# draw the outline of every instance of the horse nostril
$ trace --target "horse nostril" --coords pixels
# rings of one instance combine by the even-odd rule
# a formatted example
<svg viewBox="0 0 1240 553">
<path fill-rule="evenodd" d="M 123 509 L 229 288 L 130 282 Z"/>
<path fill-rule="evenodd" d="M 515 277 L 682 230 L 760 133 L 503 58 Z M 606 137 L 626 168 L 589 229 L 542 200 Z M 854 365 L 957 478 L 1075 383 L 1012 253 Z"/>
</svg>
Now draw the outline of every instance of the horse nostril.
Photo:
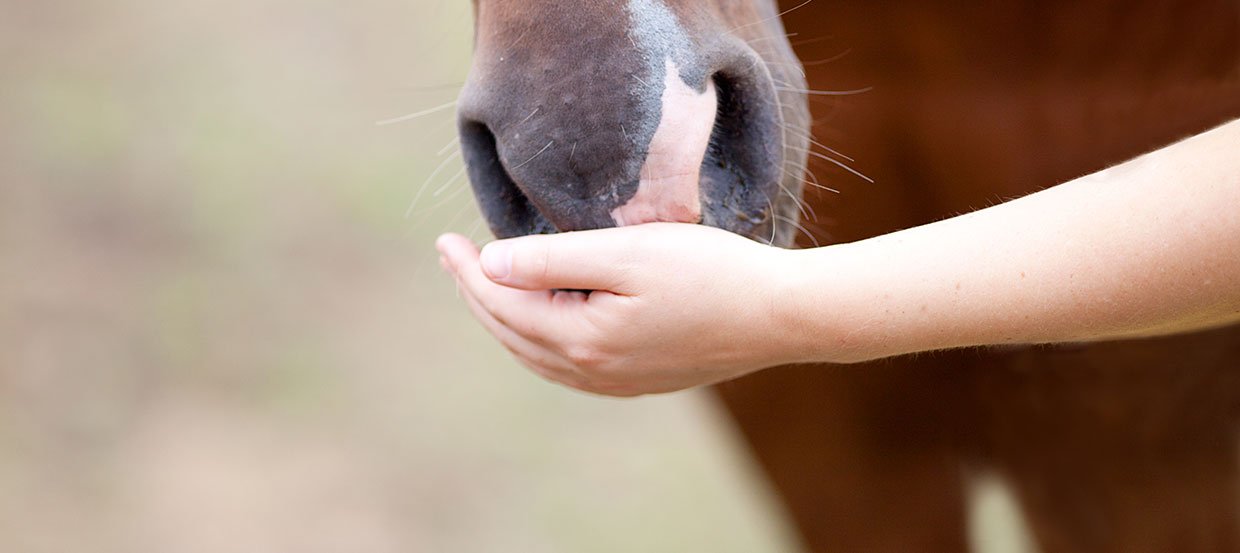
<svg viewBox="0 0 1240 553">
<path fill-rule="evenodd" d="M 735 79 L 723 73 L 717 73 L 711 77 L 718 92 L 717 108 L 714 127 L 711 137 L 710 146 L 703 166 L 709 164 L 716 168 L 726 168 L 742 154 L 743 156 L 747 133 L 754 130 L 744 110 L 744 90 Z"/>
<path fill-rule="evenodd" d="M 482 212 L 497 237 L 506 238 L 533 233 L 553 233 L 556 229 L 538 210 L 511 177 L 501 161 L 495 136 L 486 124 L 464 118 L 458 123 L 462 151 L 470 181 Z"/>
<path fill-rule="evenodd" d="M 711 76 L 717 91 L 717 110 L 708 149 L 702 162 L 701 179 L 704 198 L 718 198 L 715 206 L 707 206 L 707 223 L 717 223 L 711 217 L 732 217 L 753 222 L 763 221 L 772 215 L 766 211 L 769 200 L 777 196 L 779 184 L 784 176 L 783 161 L 783 123 L 779 100 L 769 79 L 750 70 L 722 70 Z"/>
<path fill-rule="evenodd" d="M 726 163 L 727 158 L 721 144 L 729 140 L 728 134 L 735 130 L 727 123 L 735 119 L 735 83 L 720 72 L 711 75 L 710 80 L 715 86 L 717 97 L 715 118 L 706 154 L 703 160 L 703 171 L 709 163 L 718 166 Z"/>
</svg>

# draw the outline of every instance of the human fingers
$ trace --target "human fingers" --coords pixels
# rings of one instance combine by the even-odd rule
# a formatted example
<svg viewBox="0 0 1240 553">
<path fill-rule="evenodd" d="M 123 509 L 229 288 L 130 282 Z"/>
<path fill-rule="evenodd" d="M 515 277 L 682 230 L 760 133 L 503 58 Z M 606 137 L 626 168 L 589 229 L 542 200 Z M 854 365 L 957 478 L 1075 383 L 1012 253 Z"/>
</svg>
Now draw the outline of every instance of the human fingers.
<svg viewBox="0 0 1240 553">
<path fill-rule="evenodd" d="M 498 321 L 466 290 L 462 290 L 462 295 L 471 311 L 486 329 L 509 351 L 518 362 L 545 380 L 592 394 L 623 398 L 635 397 L 647 392 L 630 386 L 593 380 L 580 372 L 573 364 L 562 356 L 538 344 L 528 341 Z M 580 301 L 580 299 L 569 297 L 565 301 Z"/>
<path fill-rule="evenodd" d="M 502 346 L 527 368 L 545 379 L 579 389 L 587 384 L 581 375 L 575 373 L 570 363 L 548 349 L 524 338 L 494 318 L 467 290 L 463 290 L 462 295 L 470 311 L 486 330 L 500 342 Z"/>
<path fill-rule="evenodd" d="M 527 339 L 545 345 L 560 343 L 574 332 L 574 325 L 566 321 L 568 311 L 555 301 L 555 294 L 550 291 L 531 291 L 515 289 L 495 283 L 486 277 L 479 264 L 477 248 L 464 237 L 457 235 L 445 235 L 436 243 L 451 270 L 456 275 L 459 285 L 471 295 L 486 312 L 500 323 Z"/>
<path fill-rule="evenodd" d="M 629 252 L 633 250 L 634 237 L 641 235 L 647 231 L 631 229 L 605 229 L 603 230 L 574 232 L 552 235 L 537 235 L 492 242 L 483 248 L 480 259 L 485 273 L 492 281 L 511 287 L 529 290 L 569 289 L 574 290 L 606 290 L 623 294 L 633 292 L 625 264 Z"/>
</svg>

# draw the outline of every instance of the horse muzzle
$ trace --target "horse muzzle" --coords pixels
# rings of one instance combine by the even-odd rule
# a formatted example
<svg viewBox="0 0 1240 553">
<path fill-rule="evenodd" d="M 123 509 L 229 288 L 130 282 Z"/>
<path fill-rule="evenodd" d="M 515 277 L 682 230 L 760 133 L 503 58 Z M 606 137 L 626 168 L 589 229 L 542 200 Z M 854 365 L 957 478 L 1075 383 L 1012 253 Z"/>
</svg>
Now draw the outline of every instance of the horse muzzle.
<svg viewBox="0 0 1240 553">
<path fill-rule="evenodd" d="M 782 181 L 786 177 L 783 111 L 774 81 L 760 55 L 741 39 L 726 34 L 692 33 L 673 15 L 654 8 L 636 14 L 634 5 L 657 6 L 650 2 L 629 2 L 628 11 L 601 18 L 597 3 L 558 3 L 562 10 L 581 12 L 557 17 L 578 22 L 577 29 L 522 19 L 521 13 L 478 13 L 479 37 L 473 67 L 462 94 L 459 111 L 461 144 L 473 190 L 494 234 L 503 237 L 659 222 L 703 223 L 765 241 L 772 237 Z M 615 25 L 615 20 L 628 20 L 629 26 Z"/>
</svg>

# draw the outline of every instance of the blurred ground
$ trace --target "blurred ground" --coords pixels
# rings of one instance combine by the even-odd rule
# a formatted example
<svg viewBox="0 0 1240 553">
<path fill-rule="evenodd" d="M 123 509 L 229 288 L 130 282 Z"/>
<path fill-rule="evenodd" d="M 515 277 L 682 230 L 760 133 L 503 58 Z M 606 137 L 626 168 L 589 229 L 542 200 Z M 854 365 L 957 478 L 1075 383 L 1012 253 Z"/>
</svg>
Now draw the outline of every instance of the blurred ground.
<svg viewBox="0 0 1240 553">
<path fill-rule="evenodd" d="M 446 228 L 485 237 L 455 159 L 441 170 L 408 220 L 405 208 L 440 161 L 453 132 L 450 112 L 381 128 L 373 122 L 449 102 L 464 76 L 470 42 L 469 3 L 463 0 L 290 0 L 46 1 L 0 0 L 0 377 L 0 552 L 322 552 L 660 551 L 775 552 L 796 550 L 726 422 L 706 397 L 692 394 L 624 402 L 584 397 L 540 382 L 517 367 L 470 319 L 435 263 L 430 241 Z"/>
</svg>

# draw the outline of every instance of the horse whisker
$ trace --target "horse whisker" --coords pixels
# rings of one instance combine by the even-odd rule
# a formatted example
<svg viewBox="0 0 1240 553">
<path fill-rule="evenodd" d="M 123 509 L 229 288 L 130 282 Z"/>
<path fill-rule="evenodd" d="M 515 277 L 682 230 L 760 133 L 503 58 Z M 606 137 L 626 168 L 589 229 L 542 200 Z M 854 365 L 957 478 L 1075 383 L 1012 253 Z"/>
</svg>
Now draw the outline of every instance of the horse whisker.
<svg viewBox="0 0 1240 553">
<path fill-rule="evenodd" d="M 819 158 L 834 164 L 865 180 L 872 184 L 876 181 L 842 162 L 830 157 L 817 152 L 809 151 L 808 154 L 814 157 Z"/>
<path fill-rule="evenodd" d="M 810 144 L 817 146 L 825 150 L 850 162 L 856 162 L 855 159 L 822 143 L 815 140 L 812 135 L 805 134 L 801 133 L 793 132 L 794 135 L 808 140 Z M 790 131 L 795 131 L 795 128 L 786 128 Z"/>
<path fill-rule="evenodd" d="M 773 17 L 766 18 L 758 21 L 735 27 L 729 30 L 732 32 L 752 26 L 767 23 L 799 9 L 813 2 L 813 0 L 805 0 L 805 1 L 789 9 L 779 13 Z"/>
<path fill-rule="evenodd" d="M 405 218 L 408 219 L 412 214 L 419 200 L 424 193 L 430 183 L 449 163 L 454 158 L 461 154 L 460 150 L 457 151 L 443 160 L 440 164 L 424 182 L 410 204 L 405 213 Z"/>
<path fill-rule="evenodd" d="M 432 195 L 432 197 L 438 197 L 460 178 L 465 172 L 467 168 L 463 166 L 459 171 L 455 174 L 443 185 L 435 191 Z"/>
<path fill-rule="evenodd" d="M 850 54 L 854 50 L 851 48 L 847 48 L 841 53 L 826 59 L 807 62 L 803 62 L 802 65 L 807 67 L 811 67 L 828 64 L 843 58 Z"/>
<path fill-rule="evenodd" d="M 532 162 L 550 148 L 554 144 L 554 140 L 552 140 L 538 152 L 533 156 L 512 169 L 513 170 L 519 169 Z"/>
<path fill-rule="evenodd" d="M 454 107 L 458 104 L 458 100 L 453 100 L 452 102 L 410 114 L 386 120 L 375 122 L 379 126 L 384 126 L 407 121 L 447 110 Z"/>
<path fill-rule="evenodd" d="M 459 137 L 455 136 L 447 144 L 436 153 L 437 156 L 442 156 L 453 146 L 459 144 Z"/>
<path fill-rule="evenodd" d="M 770 238 L 768 241 L 768 246 L 773 246 L 776 236 L 777 229 L 777 225 L 772 224 L 772 233 Z M 768 196 L 767 200 L 769 211 L 773 218 L 776 215 L 772 200 Z"/>
<path fill-rule="evenodd" d="M 537 114 L 541 109 L 541 107 L 537 107 L 524 119 L 517 124 L 518 126 L 523 124 L 527 122 Z"/>
<path fill-rule="evenodd" d="M 779 186 L 782 192 L 786 194 L 793 200 L 797 207 L 803 217 L 808 218 L 810 214 L 806 211 L 804 203 L 798 198 L 786 187 L 780 182 Z"/>
<path fill-rule="evenodd" d="M 816 38 L 800 40 L 801 41 L 795 41 L 790 43 L 791 46 L 798 46 L 816 43 L 834 39 L 836 37 L 833 35 L 824 35 Z"/>
<path fill-rule="evenodd" d="M 820 90 L 800 89 L 781 87 L 776 87 L 777 91 L 799 93 L 816 96 L 845 96 L 863 94 L 871 91 L 875 88 L 871 86 L 859 89 L 838 91 Z"/>
<path fill-rule="evenodd" d="M 475 235 L 485 221 L 482 216 L 478 216 L 475 221 L 471 226 L 467 234 L 471 241 L 476 243 L 477 241 Z"/>
<path fill-rule="evenodd" d="M 471 206 L 471 205 L 467 203 L 455 214 L 438 234 L 442 234 L 448 231 L 467 211 Z"/>
<path fill-rule="evenodd" d="M 439 208 L 447 204 L 460 195 L 460 193 L 469 187 L 459 187 L 451 193 L 446 196 L 437 203 L 427 208 L 427 213 L 432 213 Z M 421 223 L 421 222 L 414 224 L 413 228 L 417 228 Z"/>
<path fill-rule="evenodd" d="M 465 82 L 458 82 L 456 83 L 447 83 L 436 85 L 406 85 L 400 88 L 415 91 L 435 91 L 453 89 L 459 89 L 464 86 Z"/>
<path fill-rule="evenodd" d="M 831 192 L 836 194 L 840 194 L 840 191 L 836 189 L 828 187 L 819 183 L 816 178 L 812 181 L 797 176 L 790 173 L 785 168 L 784 173 L 797 179 L 802 183 L 818 189 Z M 805 172 L 813 177 L 812 173 Z"/>
<path fill-rule="evenodd" d="M 809 232 L 806 228 L 796 221 L 786 217 L 776 214 L 775 218 L 787 224 L 791 225 L 799 231 L 805 234 L 813 243 L 815 247 L 821 247 L 821 245 L 813 234 Z"/>
</svg>

